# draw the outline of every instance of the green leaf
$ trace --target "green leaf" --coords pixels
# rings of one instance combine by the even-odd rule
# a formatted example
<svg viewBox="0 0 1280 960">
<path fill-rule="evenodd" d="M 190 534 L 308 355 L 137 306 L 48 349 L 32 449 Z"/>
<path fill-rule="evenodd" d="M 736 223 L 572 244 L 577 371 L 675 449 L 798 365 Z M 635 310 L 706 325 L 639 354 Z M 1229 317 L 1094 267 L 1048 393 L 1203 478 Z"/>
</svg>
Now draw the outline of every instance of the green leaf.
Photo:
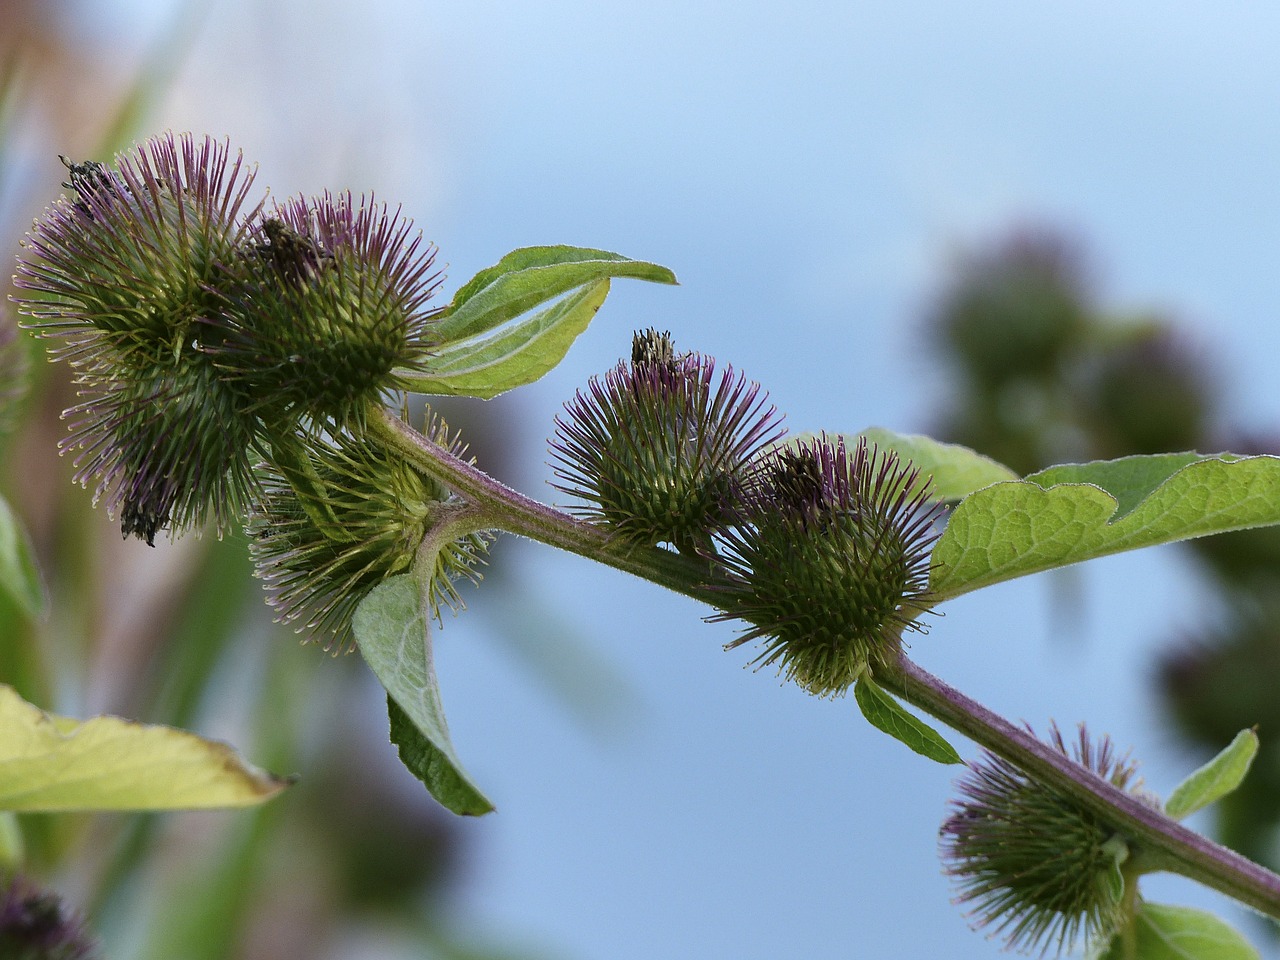
<svg viewBox="0 0 1280 960">
<path fill-rule="evenodd" d="M 609 290 L 609 280 L 597 280 L 570 294 L 546 309 L 498 330 L 492 335 L 459 341 L 439 349 L 431 358 L 425 371 L 404 380 L 409 389 L 422 393 L 469 396 L 488 399 L 519 386 L 536 381 L 560 362 L 577 336 L 586 328 L 603 303 Z"/>
<path fill-rule="evenodd" d="M 894 699 L 880 688 L 864 673 L 858 680 L 855 687 L 855 699 L 863 715 L 872 725 L 903 743 L 915 752 L 943 764 L 958 764 L 963 760 L 952 746 L 939 734 L 929 726 L 907 711 Z"/>
<path fill-rule="evenodd" d="M 86 810 L 158 810 L 236 807 L 260 803 L 278 794 L 290 781 L 272 776 L 245 763 L 230 746 L 176 728 L 144 725 L 105 715 L 84 721 L 48 714 L 23 700 L 10 686 L 0 686 L 0 810 L 31 812 Z"/>
<path fill-rule="evenodd" d="M 1109 946 L 1098 956 L 1098 960 L 1259 960 L 1259 954 L 1240 933 L 1215 915 L 1195 909 L 1143 902 L 1133 922 L 1133 952 L 1127 951 L 1123 935 L 1117 935 Z"/>
<path fill-rule="evenodd" d="M 1104 853 L 1108 853 L 1111 858 L 1110 866 L 1103 880 L 1105 892 L 1116 905 L 1122 901 L 1125 890 L 1125 880 L 1122 867 L 1131 854 L 1126 842 L 1120 836 L 1115 836 L 1104 843 L 1101 848 Z"/>
<path fill-rule="evenodd" d="M 421 370 L 402 373 L 401 384 L 415 392 L 488 398 L 536 380 L 558 364 L 598 310 L 609 290 L 609 278 L 626 277 L 671 284 L 677 283 L 674 274 L 665 267 L 602 250 L 561 246 L 520 248 L 477 275 L 460 289 L 453 302 L 438 317 L 433 331 L 440 342 Z M 563 296 L 562 300 L 530 316 L 524 316 L 537 307 Z"/>
<path fill-rule="evenodd" d="M 0 495 L 0 588 L 10 595 L 25 615 L 34 618 L 43 613 L 46 601 L 44 588 L 37 569 L 32 558 L 32 551 L 24 529 L 13 513 L 6 499 Z"/>
<path fill-rule="evenodd" d="M 479 815 L 493 811 L 493 805 L 470 780 L 456 755 L 450 739 L 433 666 L 429 609 L 424 588 L 411 573 L 389 578 L 377 586 L 362 600 L 352 618 L 352 629 L 364 657 L 385 688 L 393 705 L 389 708 L 393 738 L 405 763 L 444 807 L 461 815 Z"/>
<path fill-rule="evenodd" d="M 1169 454 L 1054 467 L 1017 482 L 997 483 L 974 492 L 956 507 L 934 551 L 931 590 L 940 598 L 957 596 L 983 586 L 1117 552 L 1241 529 L 1280 523 L 1280 458 L 1265 456 L 1243 458 L 1203 457 L 1192 454 Z"/>
<path fill-rule="evenodd" d="M 497 264 L 480 272 L 460 289 L 452 302 L 438 317 L 435 332 L 443 345 L 482 334 L 568 291 L 595 281 L 616 277 L 629 277 L 674 285 L 677 279 L 670 270 L 653 263 L 638 261 L 607 251 L 567 246 L 542 246 L 517 249 L 507 255 Z"/>
<path fill-rule="evenodd" d="M 1180 820 L 1229 794 L 1239 786 L 1248 772 L 1259 747 L 1258 737 L 1252 729 L 1246 729 L 1237 734 L 1231 743 L 1214 758 L 1187 777 L 1172 793 L 1165 805 L 1165 813 L 1174 819 Z"/>
<path fill-rule="evenodd" d="M 475 790 L 456 763 L 456 759 L 438 748 L 428 739 L 404 710 L 387 694 L 391 742 L 396 745 L 400 759 L 407 769 L 431 789 L 432 794 L 455 813 L 467 815 L 481 815 L 491 811 L 494 807 Z M 457 798 L 447 802 L 445 798 Z"/>
</svg>

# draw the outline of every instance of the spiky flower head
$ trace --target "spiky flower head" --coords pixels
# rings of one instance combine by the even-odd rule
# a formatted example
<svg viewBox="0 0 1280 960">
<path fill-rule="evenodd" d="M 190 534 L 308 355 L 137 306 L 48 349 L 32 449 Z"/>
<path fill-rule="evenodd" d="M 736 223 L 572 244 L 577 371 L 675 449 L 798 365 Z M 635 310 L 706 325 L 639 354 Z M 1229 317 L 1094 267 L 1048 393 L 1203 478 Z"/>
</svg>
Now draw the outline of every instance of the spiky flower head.
<svg viewBox="0 0 1280 960">
<path fill-rule="evenodd" d="M 85 930 L 81 921 L 70 913 L 56 895 L 41 890 L 24 878 L 13 876 L 0 879 L 0 956 L 8 960 L 92 960 L 99 955 L 95 943 Z"/>
<path fill-rule="evenodd" d="M 900 648 L 903 632 L 923 630 L 919 617 L 929 606 L 927 590 L 935 521 L 942 511 L 917 469 L 860 438 L 851 454 L 843 441 L 817 437 L 780 447 L 762 457 L 744 494 L 738 522 L 721 536 L 727 582 L 720 585 L 717 620 L 743 619 L 750 625 L 727 649 L 761 638 L 765 646 L 755 661 L 758 666 L 777 665 L 781 673 L 817 696 L 841 696 L 867 667 L 892 660 Z"/>
<path fill-rule="evenodd" d="M 81 372 L 98 373 L 106 366 L 114 376 L 140 371 L 144 374 L 201 356 L 201 322 L 220 313 L 217 295 L 210 289 L 226 265 L 234 260 L 246 234 L 246 223 L 260 205 L 247 207 L 254 174 L 238 153 L 233 159 L 227 143 L 166 133 L 117 158 L 111 167 L 96 162 L 66 163 L 71 171 L 66 185 L 75 195 L 57 200 L 34 225 L 18 261 L 15 285 L 35 295 L 17 299 L 29 327 L 41 336 L 63 341 L 50 352 L 75 363 Z"/>
<path fill-rule="evenodd" d="M 272 464 L 262 466 L 264 493 L 248 523 L 251 555 L 280 622 L 291 623 L 320 640 L 329 651 L 342 652 L 352 647 L 351 616 L 366 593 L 389 576 L 408 571 L 425 536 L 445 510 L 458 502 L 446 487 L 422 474 L 373 439 L 344 432 L 332 437 L 313 437 L 293 451 L 275 450 Z M 484 533 L 470 533 L 446 545 L 438 554 L 428 597 L 437 618 L 443 605 L 453 609 L 462 605 L 454 584 L 458 578 L 480 579 L 475 567 L 481 562 L 490 538 Z M 424 434 L 455 456 L 463 457 L 467 449 L 439 418 L 429 414 Z"/>
<path fill-rule="evenodd" d="M 579 515 L 605 523 L 627 540 L 650 545 L 665 542 L 684 550 L 700 549 L 730 516 L 734 494 L 753 455 L 781 435 L 780 418 L 759 386 L 727 367 L 717 376 L 712 358 L 675 352 L 669 334 L 649 330 L 635 335 L 631 363 L 623 362 L 600 378 L 592 377 L 586 389 L 565 405 L 565 414 L 556 418 L 556 435 L 551 445 L 558 489 L 585 501 Z"/>
<path fill-rule="evenodd" d="M 151 140 L 107 166 L 96 162 L 70 163 L 67 185 L 74 194 L 51 205 L 26 238 L 14 284 L 32 295 L 16 300 L 29 328 L 52 341 L 51 358 L 67 360 L 76 368 L 82 402 L 69 412 L 73 431 L 62 447 L 77 452 L 78 480 L 94 488 L 121 517 L 123 530 L 152 542 L 157 531 L 168 526 L 174 534 L 213 519 L 220 530 L 243 510 L 252 489 L 251 453 L 255 431 L 245 397 L 219 378 L 205 351 L 204 337 L 222 308 L 214 287 L 245 242 L 246 224 L 257 208 L 247 206 L 253 174 L 224 142 L 169 134 Z"/>
<path fill-rule="evenodd" d="M 119 514 L 123 536 L 136 536 L 153 546 L 157 533 L 167 528 L 173 535 L 211 523 L 220 534 L 243 518 L 257 488 L 251 457 L 260 444 L 254 421 L 246 412 L 240 397 L 229 390 L 206 364 L 196 364 L 180 378 L 162 376 L 96 383 L 81 390 L 82 402 L 65 412 L 73 433 L 60 446 L 75 452 L 76 482 L 94 486 L 95 500 L 106 497 L 109 510 Z"/>
<path fill-rule="evenodd" d="M 970 916 L 975 925 L 993 925 L 993 933 L 1003 935 L 1011 949 L 1040 954 L 1069 951 L 1082 939 L 1105 942 L 1125 921 L 1121 866 L 1130 850 L 1115 827 L 1055 789 L 1037 781 L 1006 760 L 987 753 L 957 783 L 961 798 L 952 802 L 953 813 L 941 828 L 941 855 L 959 890 L 959 899 L 972 905 Z M 1049 744 L 1092 774 L 1153 804 L 1142 790 L 1136 764 L 1127 757 L 1118 757 L 1109 738 L 1092 741 L 1083 725 L 1070 751 L 1056 725 L 1051 728 Z"/>
<path fill-rule="evenodd" d="M 293 198 L 257 223 L 247 239 L 235 272 L 223 288 L 228 301 L 223 321 L 207 347 L 222 376 L 257 397 L 255 408 L 269 418 L 342 426 L 362 423 L 365 411 L 388 391 L 403 386 L 395 371 L 418 367 L 431 346 L 431 324 L 436 312 L 425 307 L 442 282 L 442 273 L 434 267 L 436 248 L 414 231 L 412 222 L 384 205 L 345 193 L 311 199 Z"/>
</svg>

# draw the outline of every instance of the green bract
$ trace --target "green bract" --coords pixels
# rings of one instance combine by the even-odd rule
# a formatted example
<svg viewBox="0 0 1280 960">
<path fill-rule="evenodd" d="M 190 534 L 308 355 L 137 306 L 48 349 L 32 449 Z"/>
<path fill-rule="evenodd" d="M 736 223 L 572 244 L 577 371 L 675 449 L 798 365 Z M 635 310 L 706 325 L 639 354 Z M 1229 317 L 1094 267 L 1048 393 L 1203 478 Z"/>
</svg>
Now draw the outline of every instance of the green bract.
<svg viewBox="0 0 1280 960">
<path fill-rule="evenodd" d="M 451 492 L 381 446 L 371 436 L 357 437 L 344 433 L 332 438 L 315 438 L 289 455 L 277 448 L 275 464 L 263 464 L 263 497 L 247 527 L 258 575 L 266 582 L 270 602 L 282 620 L 322 638 L 327 648 L 343 651 L 352 646 L 351 615 L 365 595 L 387 577 L 409 570 L 428 531 L 450 509 Z M 432 613 L 438 617 L 440 605 L 454 607 L 459 601 L 453 582 L 457 576 L 476 578 L 474 567 L 484 553 L 487 537 L 471 532 L 438 548 L 428 587 Z M 429 415 L 426 431 L 429 438 L 460 457 L 466 449 L 439 419 Z"/>
</svg>

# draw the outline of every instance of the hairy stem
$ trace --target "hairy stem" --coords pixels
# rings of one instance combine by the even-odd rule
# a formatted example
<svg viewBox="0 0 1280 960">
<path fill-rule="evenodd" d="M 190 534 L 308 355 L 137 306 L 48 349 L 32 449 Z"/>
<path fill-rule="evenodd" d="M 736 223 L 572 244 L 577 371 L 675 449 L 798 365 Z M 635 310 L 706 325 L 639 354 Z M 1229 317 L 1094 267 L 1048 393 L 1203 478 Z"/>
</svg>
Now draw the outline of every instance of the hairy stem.
<svg viewBox="0 0 1280 960">
<path fill-rule="evenodd" d="M 1272 917 L 1280 920 L 1280 876 L 1188 829 L 1101 778 L 916 665 L 902 655 L 893 666 L 877 671 L 876 682 L 925 712 L 1066 795 L 1115 826 L 1127 837 L 1146 865 L 1188 876 Z M 671 551 L 622 543 L 602 530 L 522 495 L 459 459 L 386 411 L 370 420 L 370 426 L 417 467 L 442 482 L 472 503 L 471 515 L 485 518 L 492 528 L 514 533 L 601 562 L 704 602 L 715 602 L 708 565 Z"/>
</svg>

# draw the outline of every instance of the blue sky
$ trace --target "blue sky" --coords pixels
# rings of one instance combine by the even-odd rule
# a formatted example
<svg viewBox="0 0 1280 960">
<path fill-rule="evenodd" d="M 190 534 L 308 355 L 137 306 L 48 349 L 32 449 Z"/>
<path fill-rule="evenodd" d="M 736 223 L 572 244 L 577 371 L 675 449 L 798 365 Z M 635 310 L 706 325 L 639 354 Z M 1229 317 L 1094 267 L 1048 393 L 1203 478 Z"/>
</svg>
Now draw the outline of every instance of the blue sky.
<svg viewBox="0 0 1280 960">
<path fill-rule="evenodd" d="M 226 135 L 262 163 L 262 178 L 281 193 L 351 188 L 402 203 L 450 262 L 450 290 L 512 248 L 537 242 L 594 245 L 670 265 L 683 281 L 675 290 L 620 282 L 595 323 L 556 372 L 491 408 L 508 423 L 510 480 L 547 499 L 544 439 L 564 398 L 624 353 L 633 327 L 670 327 L 681 347 L 712 353 L 764 383 L 794 430 L 928 429 L 946 404 L 946 379 L 920 321 L 956 250 L 1025 221 L 1063 226 L 1089 246 L 1103 299 L 1120 310 L 1168 309 L 1229 366 L 1228 400 L 1236 417 L 1262 429 L 1280 420 L 1280 386 L 1272 373 L 1280 302 L 1280 109 L 1280 9 L 1266 3 L 805 2 L 764 3 L 378 2 L 215 0 L 176 89 L 156 110 L 155 126 Z M 471 611 L 444 628 L 438 670 L 460 752 L 501 811 L 473 826 L 478 856 L 457 907 L 461 918 L 570 960 L 627 960 L 660 956 L 985 958 L 1002 955 L 999 946 L 968 930 L 940 870 L 934 849 L 954 773 L 923 761 L 863 724 L 851 701 L 815 702 L 720 649 L 733 630 L 699 622 L 707 610 L 581 561 L 520 543 L 515 598 L 470 594 Z M 1208 615 L 1177 553 L 1170 549 L 1105 560 L 1069 576 L 1009 584 L 955 603 L 913 649 L 922 664 L 1015 720 L 1089 722 L 1143 758 L 1149 787 L 1165 794 L 1196 761 L 1178 754 L 1151 701 L 1151 655 L 1167 638 Z M 545 607 L 630 689 L 622 723 L 600 733 L 573 721 L 494 636 L 499 622 L 540 622 Z M 141 51 L 171 11 L 167 4 L 85 2 L 86 35 Z M 1210 904 L 1199 891 L 1176 883 L 1152 885 L 1153 898 Z M 557 640 L 561 626 L 529 630 L 534 639 Z"/>
</svg>

